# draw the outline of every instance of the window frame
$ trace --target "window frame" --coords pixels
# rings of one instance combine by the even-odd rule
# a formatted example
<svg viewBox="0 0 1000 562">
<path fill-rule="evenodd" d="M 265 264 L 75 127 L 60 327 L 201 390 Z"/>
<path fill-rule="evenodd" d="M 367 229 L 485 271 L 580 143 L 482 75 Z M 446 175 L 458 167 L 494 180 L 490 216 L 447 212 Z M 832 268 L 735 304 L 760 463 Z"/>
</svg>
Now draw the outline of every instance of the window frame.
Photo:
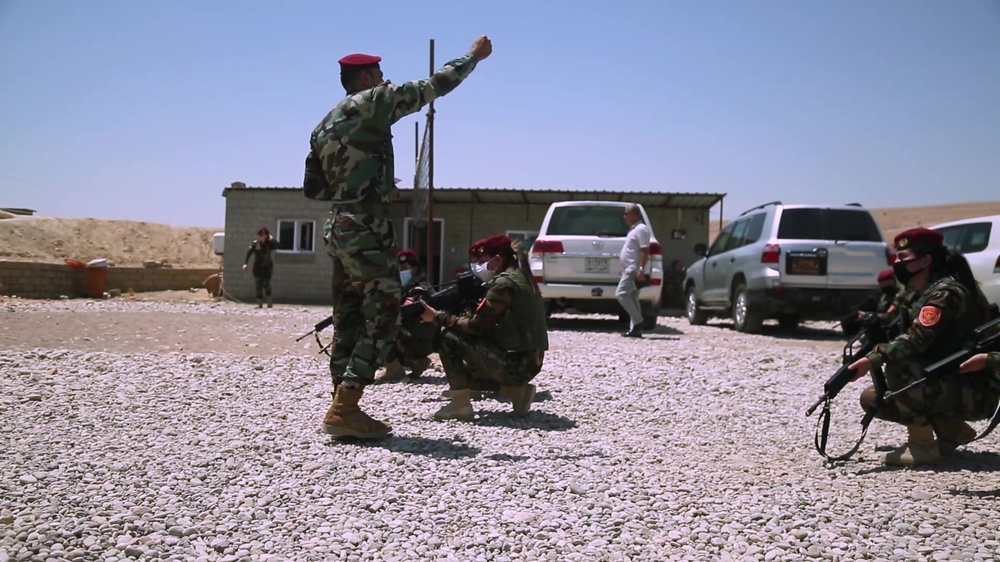
<svg viewBox="0 0 1000 562">
<path fill-rule="evenodd" d="M 276 222 L 276 232 L 278 235 L 275 240 L 279 244 L 279 248 L 275 249 L 276 253 L 289 254 L 315 254 L 316 242 L 316 221 L 313 219 L 278 219 Z M 282 223 L 293 223 L 294 234 L 293 239 L 292 249 L 284 249 L 280 247 L 282 227 Z M 302 227 L 307 224 L 311 226 L 310 249 L 302 249 L 300 244 L 302 237 Z"/>
</svg>

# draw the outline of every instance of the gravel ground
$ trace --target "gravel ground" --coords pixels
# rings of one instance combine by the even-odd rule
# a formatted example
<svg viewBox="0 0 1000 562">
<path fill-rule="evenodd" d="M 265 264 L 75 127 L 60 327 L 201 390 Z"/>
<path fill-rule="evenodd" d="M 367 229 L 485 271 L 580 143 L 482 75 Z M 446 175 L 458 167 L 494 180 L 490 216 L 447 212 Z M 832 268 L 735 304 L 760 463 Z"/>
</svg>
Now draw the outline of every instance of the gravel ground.
<svg viewBox="0 0 1000 562">
<path fill-rule="evenodd" d="M 0 301 L 0 557 L 7 560 L 607 560 L 1000 560 L 997 514 L 1000 456 L 989 451 L 995 436 L 969 446 L 936 470 L 886 469 L 877 462 L 877 451 L 903 442 L 904 429 L 876 420 L 858 457 L 829 468 L 812 447 L 815 418 L 803 416 L 838 363 L 842 343 L 828 325 L 811 324 L 790 335 L 769 327 L 763 335 L 737 335 L 725 321 L 694 328 L 679 318 L 661 318 L 656 332 L 641 340 L 621 338 L 611 317 L 559 315 L 551 320 L 551 348 L 537 383 L 543 393 L 527 419 L 509 419 L 510 404 L 487 398 L 475 403 L 480 417 L 473 423 L 432 421 L 446 383 L 439 370 L 416 382 L 370 386 L 362 403 L 371 414 L 394 425 L 393 437 L 374 443 L 338 442 L 316 431 L 332 390 L 324 361 L 311 338 L 293 341 L 327 313 L 322 307 L 281 306 L 265 311 L 233 303 L 117 299 L 105 301 Z M 846 451 L 858 431 L 857 384 L 845 391 L 835 407 L 833 452 Z"/>
</svg>

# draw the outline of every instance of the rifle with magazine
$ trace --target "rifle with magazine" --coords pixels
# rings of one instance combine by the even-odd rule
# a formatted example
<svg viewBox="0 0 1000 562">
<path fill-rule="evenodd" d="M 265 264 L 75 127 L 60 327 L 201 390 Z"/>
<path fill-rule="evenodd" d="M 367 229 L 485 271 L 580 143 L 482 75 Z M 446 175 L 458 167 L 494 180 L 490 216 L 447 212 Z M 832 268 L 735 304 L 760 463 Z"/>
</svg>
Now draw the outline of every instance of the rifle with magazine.
<svg viewBox="0 0 1000 562">
<path fill-rule="evenodd" d="M 898 390 L 886 395 L 884 399 L 886 401 L 893 399 L 914 388 L 922 385 L 933 379 L 952 374 L 958 374 L 960 365 L 975 355 L 981 353 L 1000 352 L 1000 316 L 983 324 L 974 330 L 971 336 L 962 349 L 924 368 L 924 377 Z M 990 433 L 1000 422 L 1000 407 L 994 414 L 988 427 L 978 436 L 974 440 L 981 439 Z"/>
<path fill-rule="evenodd" d="M 855 373 L 849 369 L 849 365 L 871 353 L 879 343 L 887 343 L 899 334 L 901 318 L 898 314 L 889 325 L 883 326 L 877 317 L 872 317 L 866 320 L 862 329 L 849 339 L 843 350 L 841 367 L 824 383 L 824 393 L 806 412 L 806 416 L 811 415 L 822 403 L 823 409 L 817 421 L 817 432 L 814 440 L 817 451 L 830 462 L 845 460 L 856 452 L 865 438 L 867 430 L 877 410 L 877 406 L 866 413 L 862 420 L 862 434 L 852 449 L 843 455 L 832 457 L 826 453 L 831 414 L 830 409 L 831 402 L 851 381 Z M 871 374 L 877 397 L 885 396 L 887 386 L 882 368 L 874 368 Z M 879 405 L 883 402 L 880 397 L 875 403 Z"/>
</svg>

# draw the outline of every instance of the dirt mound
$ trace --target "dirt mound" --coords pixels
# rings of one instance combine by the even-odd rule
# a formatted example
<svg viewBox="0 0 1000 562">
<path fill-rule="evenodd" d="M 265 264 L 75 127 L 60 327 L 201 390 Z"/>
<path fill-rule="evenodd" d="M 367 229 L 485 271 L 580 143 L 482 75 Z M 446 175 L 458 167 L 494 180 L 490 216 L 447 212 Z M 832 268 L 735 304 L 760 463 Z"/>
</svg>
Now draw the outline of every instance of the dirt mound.
<svg viewBox="0 0 1000 562">
<path fill-rule="evenodd" d="M 85 262 L 97 258 L 105 258 L 117 266 L 140 266 L 148 260 L 167 262 L 175 267 L 203 268 L 218 267 L 221 259 L 212 252 L 212 234 L 224 230 L 219 228 L 185 227 L 155 223 L 121 220 L 104 220 L 80 218 L 34 217 L 15 216 L 0 220 L 0 259 L 41 262 L 59 263 L 68 258 Z"/>
</svg>

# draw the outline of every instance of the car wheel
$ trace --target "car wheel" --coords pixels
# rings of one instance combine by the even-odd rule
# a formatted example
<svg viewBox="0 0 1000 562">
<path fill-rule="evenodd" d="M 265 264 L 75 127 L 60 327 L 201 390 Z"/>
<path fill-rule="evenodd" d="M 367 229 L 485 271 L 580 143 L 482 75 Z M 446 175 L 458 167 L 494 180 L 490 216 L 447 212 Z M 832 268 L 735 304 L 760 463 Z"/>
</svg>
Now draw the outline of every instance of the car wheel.
<svg viewBox="0 0 1000 562">
<path fill-rule="evenodd" d="M 694 287 L 692 286 L 687 290 L 686 301 L 686 316 L 690 325 L 702 325 L 706 324 L 708 316 L 706 312 L 700 309 L 695 292 Z"/>
<path fill-rule="evenodd" d="M 746 285 L 740 284 L 734 293 L 732 311 L 732 315 L 735 329 L 739 332 L 746 333 L 755 333 L 759 331 L 763 323 L 763 318 L 751 308 Z"/>
<path fill-rule="evenodd" d="M 796 330 L 800 322 L 800 317 L 796 314 L 783 314 L 778 317 L 778 323 L 780 328 L 784 330 Z"/>
</svg>

